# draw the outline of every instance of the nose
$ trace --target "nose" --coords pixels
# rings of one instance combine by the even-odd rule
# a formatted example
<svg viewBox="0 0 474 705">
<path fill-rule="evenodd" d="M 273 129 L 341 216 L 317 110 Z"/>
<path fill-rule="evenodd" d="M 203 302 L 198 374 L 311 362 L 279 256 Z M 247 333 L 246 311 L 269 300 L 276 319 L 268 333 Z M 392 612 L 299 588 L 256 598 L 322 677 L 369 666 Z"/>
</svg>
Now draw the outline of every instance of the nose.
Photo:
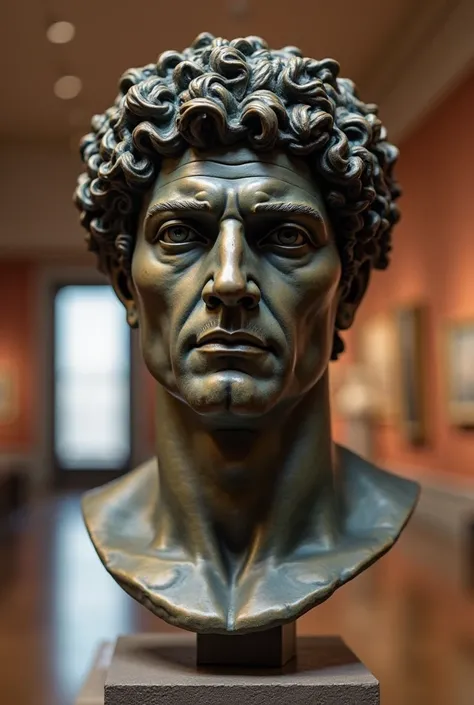
<svg viewBox="0 0 474 705">
<path fill-rule="evenodd" d="M 227 219 L 222 222 L 218 239 L 216 243 L 216 263 L 212 278 L 206 284 L 202 293 L 202 297 L 208 309 L 215 309 L 220 306 L 231 307 L 240 306 L 249 310 L 258 306 L 261 298 L 260 290 L 255 282 L 248 279 L 242 266 L 245 246 L 244 225 L 236 219 Z"/>
</svg>

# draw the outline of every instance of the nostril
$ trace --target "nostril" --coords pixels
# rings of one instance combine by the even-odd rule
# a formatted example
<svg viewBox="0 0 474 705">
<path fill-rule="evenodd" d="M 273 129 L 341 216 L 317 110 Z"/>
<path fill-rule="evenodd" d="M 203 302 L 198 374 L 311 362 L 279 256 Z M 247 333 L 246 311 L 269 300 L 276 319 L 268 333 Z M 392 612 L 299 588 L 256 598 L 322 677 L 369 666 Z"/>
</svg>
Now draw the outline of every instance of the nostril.
<svg viewBox="0 0 474 705">
<path fill-rule="evenodd" d="M 222 306 L 227 307 L 240 307 L 247 310 L 253 309 L 257 307 L 261 299 L 260 291 L 257 285 L 251 281 L 247 282 L 242 286 L 230 286 L 228 282 L 209 280 L 204 287 L 202 294 L 202 298 L 208 310 L 214 310 L 218 309 Z"/>
<path fill-rule="evenodd" d="M 210 309 L 214 309 L 218 308 L 221 303 L 220 299 L 217 296 L 213 295 L 208 295 L 205 300 L 206 304 L 206 306 Z"/>
<path fill-rule="evenodd" d="M 242 297 L 239 301 L 240 305 L 244 307 L 245 309 L 250 310 L 254 308 L 258 305 L 258 300 L 257 298 L 250 295 L 247 295 Z"/>
</svg>

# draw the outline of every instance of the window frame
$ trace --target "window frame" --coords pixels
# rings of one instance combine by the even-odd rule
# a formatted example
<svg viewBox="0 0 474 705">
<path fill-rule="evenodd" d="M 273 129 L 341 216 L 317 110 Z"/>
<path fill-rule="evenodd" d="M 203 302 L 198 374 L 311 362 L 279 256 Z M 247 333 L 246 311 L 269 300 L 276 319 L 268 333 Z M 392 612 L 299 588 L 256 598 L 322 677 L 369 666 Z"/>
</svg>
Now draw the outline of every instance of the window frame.
<svg viewBox="0 0 474 705">
<path fill-rule="evenodd" d="M 98 281 L 82 280 L 70 280 L 66 277 L 64 280 L 58 279 L 53 283 L 50 289 L 49 305 L 51 314 L 49 337 L 51 341 L 51 353 L 49 357 L 49 377 L 51 384 L 49 399 L 49 416 L 50 420 L 49 443 L 54 485 L 57 489 L 79 489 L 101 485 L 119 477 L 131 469 L 135 453 L 134 420 L 134 400 L 133 389 L 135 382 L 134 347 L 132 334 L 129 338 L 129 373 L 130 377 L 129 396 L 130 419 L 129 423 L 130 445 L 128 457 L 123 464 L 116 468 L 100 468 L 96 469 L 84 468 L 67 469 L 62 466 L 55 453 L 55 418 L 56 390 L 55 379 L 56 357 L 55 343 L 56 337 L 55 304 L 56 296 L 61 289 L 72 286 L 84 287 L 95 286 L 109 286 L 107 280 Z"/>
</svg>

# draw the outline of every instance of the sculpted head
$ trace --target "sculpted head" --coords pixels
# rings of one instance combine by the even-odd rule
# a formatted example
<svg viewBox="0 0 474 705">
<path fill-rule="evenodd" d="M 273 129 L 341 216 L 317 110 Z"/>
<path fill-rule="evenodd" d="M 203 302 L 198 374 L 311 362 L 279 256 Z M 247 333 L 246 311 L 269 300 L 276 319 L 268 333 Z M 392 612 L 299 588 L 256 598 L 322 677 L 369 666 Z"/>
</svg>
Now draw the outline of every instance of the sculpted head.
<svg viewBox="0 0 474 705">
<path fill-rule="evenodd" d="M 167 389 L 204 417 L 233 425 L 240 419 L 258 418 L 303 396 L 324 374 L 330 361 L 344 351 L 340 331 L 349 328 L 368 285 L 371 269 L 387 267 L 392 227 L 399 217 L 395 201 L 400 192 L 391 174 L 398 152 L 387 140 L 375 106 L 361 102 L 351 81 L 339 78 L 336 61 L 305 59 L 293 46 L 273 52 L 257 37 L 227 41 L 202 34 L 188 50 L 161 54 L 157 62 L 124 74 L 114 106 L 93 120 L 92 132 L 84 138 L 80 149 L 87 171 L 81 176 L 75 197 L 91 247 L 125 307 L 130 326 L 139 326 L 144 359 L 151 373 Z"/>
</svg>

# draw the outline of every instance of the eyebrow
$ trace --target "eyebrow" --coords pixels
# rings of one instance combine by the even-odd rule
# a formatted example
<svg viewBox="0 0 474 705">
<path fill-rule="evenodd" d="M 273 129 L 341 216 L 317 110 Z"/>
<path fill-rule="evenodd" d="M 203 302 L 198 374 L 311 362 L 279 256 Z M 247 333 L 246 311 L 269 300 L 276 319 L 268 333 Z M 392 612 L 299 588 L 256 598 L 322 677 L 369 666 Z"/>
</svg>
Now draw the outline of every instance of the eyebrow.
<svg viewBox="0 0 474 705">
<path fill-rule="evenodd" d="M 262 212 L 277 213 L 281 213 L 293 215 L 306 215 L 322 222 L 323 217 L 320 211 L 307 204 L 290 202 L 270 202 L 257 203 L 251 210 L 255 213 Z M 164 201 L 156 203 L 149 208 L 145 218 L 145 223 L 159 213 L 178 211 L 201 211 L 211 212 L 212 208 L 210 202 L 193 199 L 173 199 L 175 200 Z"/>
<path fill-rule="evenodd" d="M 295 215 L 308 215 L 322 222 L 323 218 L 322 213 L 314 208 L 304 203 L 282 202 L 263 202 L 255 205 L 252 210 L 255 212 L 268 212 L 283 213 Z"/>
<path fill-rule="evenodd" d="M 149 208 L 145 217 L 145 223 L 154 216 L 159 213 L 177 211 L 211 211 L 211 206 L 209 202 L 195 199 L 176 199 L 174 200 L 164 201 L 156 203 Z"/>
</svg>

